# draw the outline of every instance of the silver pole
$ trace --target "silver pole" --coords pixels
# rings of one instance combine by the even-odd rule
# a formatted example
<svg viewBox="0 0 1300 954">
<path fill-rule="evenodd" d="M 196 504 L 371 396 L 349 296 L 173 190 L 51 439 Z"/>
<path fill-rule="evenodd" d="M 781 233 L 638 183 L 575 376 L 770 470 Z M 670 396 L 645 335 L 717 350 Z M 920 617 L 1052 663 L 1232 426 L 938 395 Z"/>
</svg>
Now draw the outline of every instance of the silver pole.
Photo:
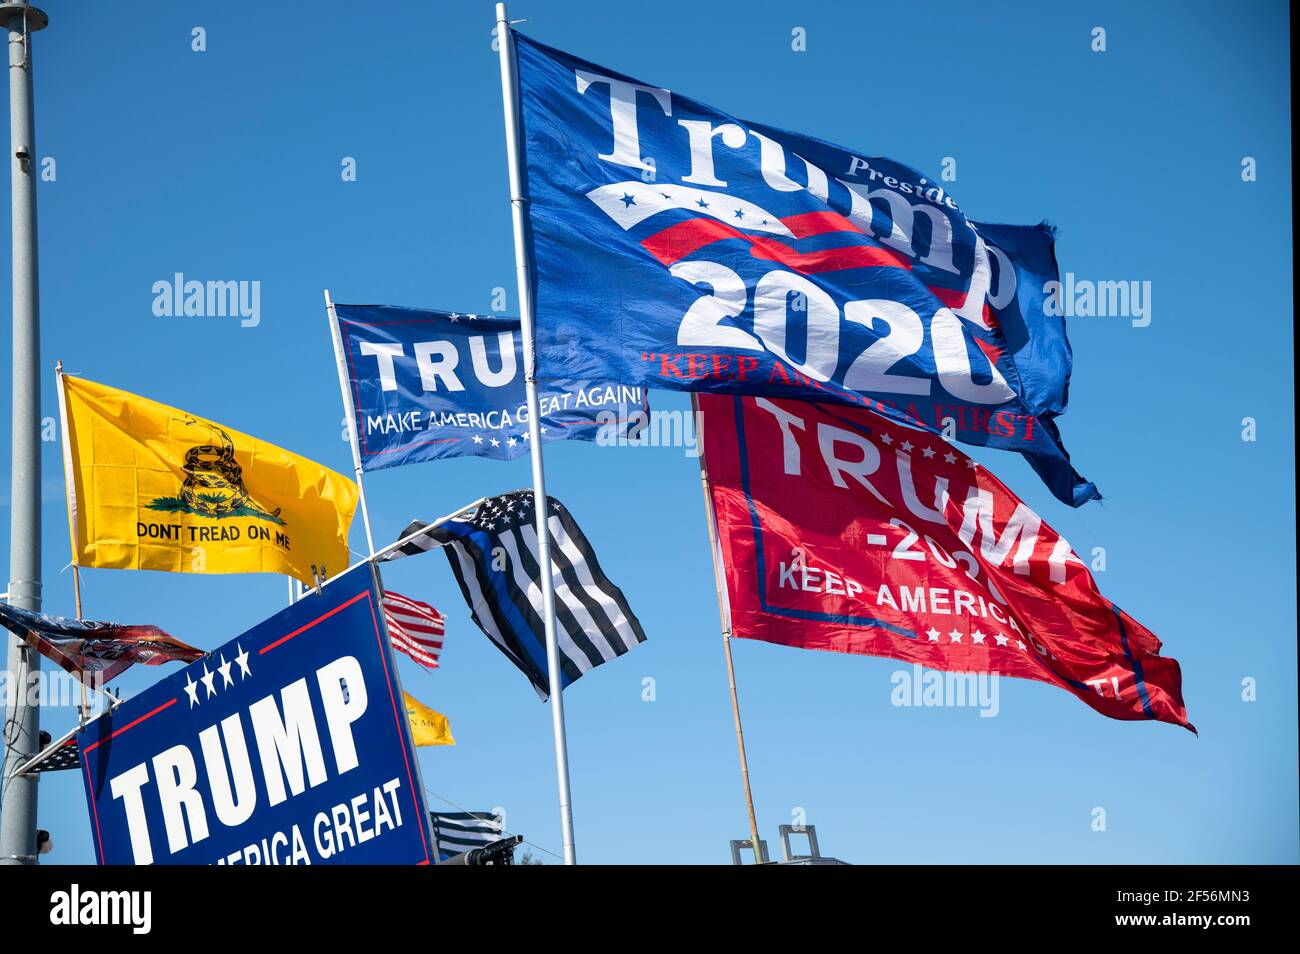
<svg viewBox="0 0 1300 954">
<path fill-rule="evenodd" d="M 384 590 L 376 559 L 376 552 L 368 510 L 357 426 L 357 417 L 345 361 L 344 348 L 336 311 L 330 292 L 327 288 L 324 297 L 334 350 L 344 412 L 346 417 L 360 504 L 365 530 L 370 571 L 382 598 Z M 437 860 L 436 844 L 431 819 L 427 813 L 422 820 L 428 844 Z M 379 619 L 385 642 L 391 648 L 391 640 L 385 615 L 381 612 Z M 415 770 L 421 791 L 425 790 L 420 762 L 418 757 L 415 761 Z M 392 673 L 398 692 L 403 693 L 399 671 L 394 666 Z"/>
<path fill-rule="evenodd" d="M 487 497 L 482 497 L 469 504 L 424 526 L 377 551 L 371 558 L 371 562 L 382 562 L 383 558 L 407 543 L 416 540 L 441 525 L 461 515 L 473 510 L 486 501 Z"/>
<path fill-rule="evenodd" d="M 523 349 L 536 526 L 541 582 L 551 710 L 565 864 L 576 864 L 559 652 L 555 626 L 554 590 L 551 570 L 549 520 L 541 442 L 539 401 L 537 391 L 534 340 L 534 321 L 529 259 L 525 241 L 525 204 L 518 137 L 519 127 L 516 62 L 513 38 L 504 3 L 496 3 L 496 15 L 503 95 L 504 116 Z"/>
<path fill-rule="evenodd" d="M 329 317 L 329 327 L 330 341 L 334 341 L 334 364 L 338 369 L 338 390 L 343 394 L 343 412 L 347 417 L 347 440 L 352 447 L 352 470 L 356 475 L 356 495 L 361 503 L 361 521 L 365 526 L 365 551 L 370 556 L 374 556 L 374 534 L 370 532 L 370 508 L 365 505 L 365 482 L 361 476 L 361 448 L 356 429 L 356 409 L 352 404 L 352 390 L 347 385 L 347 369 L 343 364 L 343 336 L 338 329 L 338 316 L 334 312 L 334 300 L 329 297 L 329 289 L 325 289 L 325 315 Z"/>
<path fill-rule="evenodd" d="M 383 590 L 383 579 L 376 559 L 379 554 L 374 549 L 374 535 L 370 527 L 370 509 L 365 499 L 365 468 L 361 466 L 361 441 L 356 429 L 356 405 L 352 397 L 352 388 L 348 386 L 347 365 L 343 355 L 343 334 L 338 325 L 338 312 L 334 310 L 334 299 L 330 298 L 329 289 L 325 289 L 325 313 L 329 320 L 330 339 L 334 342 L 334 364 L 338 371 L 338 388 L 343 397 L 343 415 L 347 417 L 347 438 L 352 448 L 352 468 L 356 474 L 356 494 L 361 504 L 361 518 L 365 523 L 365 550 L 369 556 L 370 572 L 382 600 Z M 427 845 L 432 849 L 434 860 L 438 858 L 437 841 L 433 832 L 433 820 L 426 811 L 422 820 Z M 390 647 L 394 645 L 389 634 L 389 623 L 386 616 L 380 613 L 380 624 L 383 629 L 383 642 Z M 415 759 L 416 778 L 424 792 L 424 769 L 420 765 L 420 759 Z M 402 675 L 393 667 L 393 679 L 402 694 Z M 420 531 L 432 529 L 438 522 L 434 522 Z M 396 547 L 385 547 L 384 553 Z M 452 517 L 441 517 L 448 521 Z"/>
<path fill-rule="evenodd" d="M 39 310 L 35 183 L 37 171 L 34 136 L 30 35 L 48 25 L 47 15 L 23 1 L 0 3 L 0 22 L 8 29 L 11 125 L 13 340 L 12 492 L 9 602 L 37 612 L 41 606 Z M 34 754 L 39 745 L 39 699 L 27 689 L 39 675 L 41 657 L 15 637 L 8 636 L 8 671 L 12 693 L 5 712 L 4 732 L 3 809 L 0 818 L 0 864 L 34 864 L 36 860 L 37 778 L 16 776 L 16 770 Z"/>
</svg>

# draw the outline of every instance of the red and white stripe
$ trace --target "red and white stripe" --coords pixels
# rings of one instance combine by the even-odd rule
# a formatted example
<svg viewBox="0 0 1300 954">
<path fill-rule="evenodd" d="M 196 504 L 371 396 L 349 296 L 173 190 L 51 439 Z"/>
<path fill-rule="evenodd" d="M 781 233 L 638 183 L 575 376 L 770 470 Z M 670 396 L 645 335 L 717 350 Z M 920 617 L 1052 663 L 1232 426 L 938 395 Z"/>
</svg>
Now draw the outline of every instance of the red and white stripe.
<svg viewBox="0 0 1300 954">
<path fill-rule="evenodd" d="M 387 590 L 384 596 L 384 613 L 392 645 L 426 668 L 437 669 L 444 636 L 444 618 L 440 612 L 430 605 Z"/>
</svg>

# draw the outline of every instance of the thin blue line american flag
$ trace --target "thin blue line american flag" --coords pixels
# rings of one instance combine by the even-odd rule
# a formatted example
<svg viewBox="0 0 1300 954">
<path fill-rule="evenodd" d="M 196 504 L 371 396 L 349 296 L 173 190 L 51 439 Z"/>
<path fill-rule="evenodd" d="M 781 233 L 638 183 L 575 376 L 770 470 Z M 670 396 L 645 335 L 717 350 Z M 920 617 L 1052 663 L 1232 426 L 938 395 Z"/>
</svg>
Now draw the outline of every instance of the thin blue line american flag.
<svg viewBox="0 0 1300 954">
<path fill-rule="evenodd" d="M 456 855 L 492 844 L 503 837 L 503 822 L 501 816 L 493 812 L 430 812 L 436 835 L 439 859 L 444 861 Z"/>
<path fill-rule="evenodd" d="M 386 591 L 384 597 L 384 613 L 393 647 L 408 655 L 412 660 L 428 669 L 438 668 L 444 636 L 444 618 L 440 612 L 430 605 L 392 591 Z"/>
<path fill-rule="evenodd" d="M 403 538 L 416 535 L 380 559 L 391 560 L 444 548 L 474 622 L 528 679 L 542 699 L 550 692 L 541 579 L 540 549 L 534 523 L 534 496 L 532 490 L 519 490 L 482 501 L 471 515 L 447 521 L 421 534 L 426 521 L 413 521 L 403 532 Z M 647 637 L 622 592 L 606 577 L 587 538 L 564 506 L 553 498 L 548 498 L 551 568 L 555 597 L 556 628 L 562 688 L 589 671 L 633 649 Z"/>
</svg>

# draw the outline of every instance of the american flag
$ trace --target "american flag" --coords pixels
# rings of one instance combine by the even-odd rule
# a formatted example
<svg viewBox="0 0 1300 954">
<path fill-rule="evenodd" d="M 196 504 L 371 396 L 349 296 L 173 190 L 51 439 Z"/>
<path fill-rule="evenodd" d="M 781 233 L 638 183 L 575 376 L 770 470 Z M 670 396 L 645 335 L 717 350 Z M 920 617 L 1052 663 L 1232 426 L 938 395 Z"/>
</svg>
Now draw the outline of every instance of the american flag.
<svg viewBox="0 0 1300 954">
<path fill-rule="evenodd" d="M 384 613 L 392 645 L 419 664 L 429 669 L 437 668 L 444 637 L 444 616 L 433 606 L 392 591 L 386 591 L 384 597 Z"/>
<path fill-rule="evenodd" d="M 411 539 L 382 559 L 390 560 L 443 548 L 476 624 L 528 679 L 544 699 L 550 691 L 543 619 L 540 549 L 535 527 L 532 490 L 521 490 L 487 499 L 470 514 L 449 521 Z M 557 640 L 560 653 L 561 686 L 567 686 L 588 671 L 626 653 L 647 638 L 621 591 L 605 576 L 589 542 L 567 509 L 553 498 L 548 498 L 551 570 L 554 584 Z M 403 538 L 428 525 L 426 521 L 415 521 L 403 531 Z"/>
</svg>

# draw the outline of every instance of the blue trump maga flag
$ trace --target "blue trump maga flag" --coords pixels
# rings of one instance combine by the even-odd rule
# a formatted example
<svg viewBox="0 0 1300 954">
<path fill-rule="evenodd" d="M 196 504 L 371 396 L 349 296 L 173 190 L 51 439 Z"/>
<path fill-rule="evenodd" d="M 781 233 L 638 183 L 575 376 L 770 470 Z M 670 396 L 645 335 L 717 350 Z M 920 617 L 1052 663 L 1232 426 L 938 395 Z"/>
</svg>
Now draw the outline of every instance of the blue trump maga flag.
<svg viewBox="0 0 1300 954">
<path fill-rule="evenodd" d="M 92 722 L 78 732 L 95 849 L 100 864 L 427 864 L 436 860 L 418 769 L 391 652 L 381 629 L 382 610 L 373 565 L 365 563 Z"/>
<path fill-rule="evenodd" d="M 972 443 L 1023 452 L 1059 499 L 1076 506 L 1100 494 L 1070 464 L 1054 420 L 1066 407 L 1071 354 L 1060 309 L 1044 310 L 1045 285 L 1058 277 L 1051 228 L 977 224 L 966 217 L 945 187 L 907 166 L 733 117 L 693 100 L 578 59 L 515 34 L 536 294 L 538 373 L 543 380 L 606 379 L 675 389 L 770 395 L 866 405 L 892 418 Z"/>
<path fill-rule="evenodd" d="M 511 460 L 527 451 L 529 438 L 520 319 L 389 306 L 335 305 L 347 378 L 355 411 L 359 450 L 363 469 L 369 471 L 440 458 L 469 455 Z M 607 383 L 608 379 L 593 379 L 596 383 L 575 380 L 551 381 L 539 394 L 543 442 L 569 438 L 595 440 L 603 433 L 612 440 L 623 434 L 633 435 L 649 420 L 645 387 Z"/>
</svg>

